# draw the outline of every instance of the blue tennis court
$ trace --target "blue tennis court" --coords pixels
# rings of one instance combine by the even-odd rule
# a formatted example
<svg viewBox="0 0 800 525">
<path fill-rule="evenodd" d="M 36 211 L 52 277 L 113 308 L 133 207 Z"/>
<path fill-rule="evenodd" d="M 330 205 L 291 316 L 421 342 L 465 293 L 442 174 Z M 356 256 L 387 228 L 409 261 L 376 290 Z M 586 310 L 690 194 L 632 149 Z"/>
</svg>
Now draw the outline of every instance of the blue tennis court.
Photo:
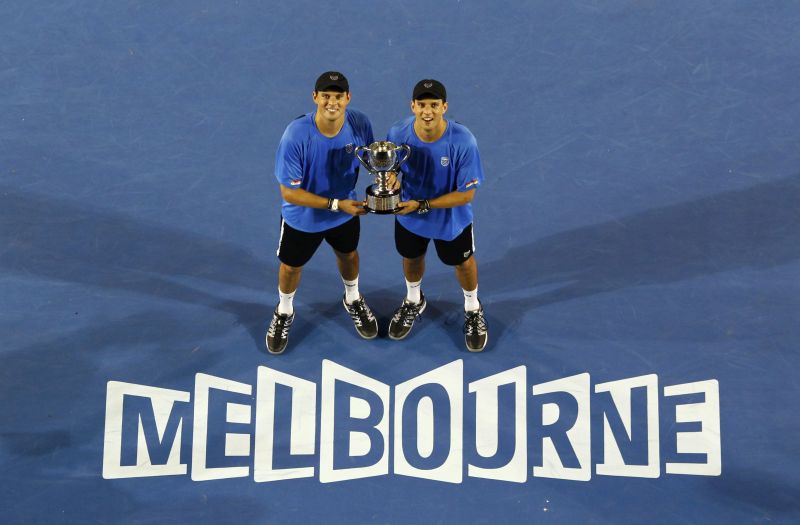
<svg viewBox="0 0 800 525">
<path fill-rule="evenodd" d="M 0 336 L 0 509 L 7 524 L 251 524 L 316 523 L 379 524 L 727 524 L 800 522 L 799 380 L 800 310 L 800 38 L 800 5 L 792 2 L 653 1 L 419 2 L 184 2 L 11 0 L 0 5 Z M 439 262 L 431 248 L 422 286 L 429 306 L 405 341 L 386 338 L 386 323 L 406 292 L 390 216 L 362 216 L 360 289 L 380 320 L 381 335 L 371 342 L 358 337 L 341 303 L 343 289 L 330 248 L 323 245 L 305 269 L 295 300 L 296 319 L 285 355 L 268 355 L 263 339 L 277 299 L 277 257 L 281 200 L 273 170 L 277 143 L 290 120 L 311 110 L 314 78 L 332 68 L 349 76 L 353 107 L 369 115 L 378 138 L 409 112 L 411 89 L 422 78 L 438 78 L 448 87 L 449 117 L 466 125 L 478 139 L 486 177 L 473 202 L 480 296 L 489 322 L 489 346 L 475 355 L 464 348 L 462 295 L 452 270 Z M 361 171 L 359 194 L 373 181 Z"/>
</svg>

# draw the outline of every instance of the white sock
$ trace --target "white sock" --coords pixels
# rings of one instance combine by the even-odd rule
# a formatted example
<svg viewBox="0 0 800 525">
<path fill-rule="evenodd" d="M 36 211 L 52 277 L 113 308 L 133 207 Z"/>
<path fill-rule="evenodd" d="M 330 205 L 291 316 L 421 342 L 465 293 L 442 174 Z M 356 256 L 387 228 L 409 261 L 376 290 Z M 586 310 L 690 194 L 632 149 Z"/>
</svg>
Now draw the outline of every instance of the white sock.
<svg viewBox="0 0 800 525">
<path fill-rule="evenodd" d="M 358 275 L 354 280 L 350 281 L 342 279 L 345 287 L 345 302 L 350 304 L 359 299 L 360 295 L 358 287 Z"/>
<path fill-rule="evenodd" d="M 464 295 L 465 303 L 465 311 L 475 311 L 479 310 L 480 306 L 478 299 L 478 288 L 476 287 L 473 291 L 462 290 Z"/>
<path fill-rule="evenodd" d="M 296 292 L 286 293 L 282 292 L 279 287 L 279 297 L 278 314 L 285 314 L 289 315 L 293 313 L 293 299 Z"/>
<path fill-rule="evenodd" d="M 421 281 L 413 282 L 406 280 L 407 289 L 407 293 L 406 300 L 413 303 L 419 303 L 421 300 Z"/>
</svg>

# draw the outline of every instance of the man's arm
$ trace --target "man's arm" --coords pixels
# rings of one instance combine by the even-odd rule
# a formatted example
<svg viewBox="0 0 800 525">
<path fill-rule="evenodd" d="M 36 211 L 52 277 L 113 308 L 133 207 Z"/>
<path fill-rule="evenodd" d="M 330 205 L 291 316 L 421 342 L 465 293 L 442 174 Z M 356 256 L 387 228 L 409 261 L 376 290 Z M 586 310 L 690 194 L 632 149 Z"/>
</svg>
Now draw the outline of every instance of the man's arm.
<svg viewBox="0 0 800 525">
<path fill-rule="evenodd" d="M 429 208 L 451 208 L 461 206 L 471 202 L 475 194 L 475 188 L 464 192 L 458 191 L 454 191 L 440 196 L 433 199 L 428 199 Z M 399 202 L 398 206 L 402 209 L 396 213 L 403 216 L 417 211 L 420 207 L 420 202 L 416 200 Z"/>
<path fill-rule="evenodd" d="M 280 189 L 282 198 L 287 202 L 291 204 L 313 208 L 322 209 L 328 209 L 329 199 L 325 197 L 317 195 L 300 188 L 289 188 L 281 184 Z M 363 202 L 346 199 L 337 199 L 338 209 L 352 215 L 362 215 L 367 213 L 363 206 Z"/>
</svg>

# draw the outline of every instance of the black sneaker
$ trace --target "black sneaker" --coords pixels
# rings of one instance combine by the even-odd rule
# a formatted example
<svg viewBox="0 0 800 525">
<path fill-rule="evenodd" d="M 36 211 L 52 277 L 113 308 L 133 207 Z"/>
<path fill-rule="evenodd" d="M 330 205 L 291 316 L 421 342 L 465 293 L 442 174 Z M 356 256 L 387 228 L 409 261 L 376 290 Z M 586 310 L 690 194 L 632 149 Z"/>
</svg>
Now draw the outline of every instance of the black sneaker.
<svg viewBox="0 0 800 525">
<path fill-rule="evenodd" d="M 294 319 L 294 313 L 290 314 L 279 314 L 276 306 L 267 334 L 266 339 L 267 349 L 269 353 L 275 355 L 282 354 L 287 346 L 289 331 Z"/>
<path fill-rule="evenodd" d="M 358 296 L 360 297 L 350 305 L 343 298 L 343 304 L 348 313 L 351 317 L 354 323 L 356 330 L 361 337 L 365 339 L 372 339 L 376 337 L 378 333 L 378 322 L 362 296 Z"/>
<path fill-rule="evenodd" d="M 389 337 L 394 340 L 400 340 L 406 337 L 410 332 L 416 319 L 419 318 L 426 307 L 426 301 L 423 293 L 419 303 L 413 303 L 405 299 L 402 304 L 395 312 L 390 322 L 388 333 Z"/>
<path fill-rule="evenodd" d="M 471 352 L 481 352 L 485 347 L 488 341 L 488 330 L 484 315 L 482 304 L 479 309 L 475 311 L 465 311 L 465 319 L 464 326 L 465 342 L 467 349 Z"/>
</svg>

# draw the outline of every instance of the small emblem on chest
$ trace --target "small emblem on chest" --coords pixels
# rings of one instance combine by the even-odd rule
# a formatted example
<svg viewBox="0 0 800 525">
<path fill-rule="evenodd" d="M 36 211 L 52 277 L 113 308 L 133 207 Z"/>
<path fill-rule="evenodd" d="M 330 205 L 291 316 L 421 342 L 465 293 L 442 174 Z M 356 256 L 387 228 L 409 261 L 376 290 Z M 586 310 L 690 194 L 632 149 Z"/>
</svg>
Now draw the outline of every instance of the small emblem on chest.
<svg viewBox="0 0 800 525">
<path fill-rule="evenodd" d="M 445 156 L 442 156 L 440 160 L 441 166 L 446 167 L 449 165 L 450 161 L 449 157 Z"/>
</svg>

